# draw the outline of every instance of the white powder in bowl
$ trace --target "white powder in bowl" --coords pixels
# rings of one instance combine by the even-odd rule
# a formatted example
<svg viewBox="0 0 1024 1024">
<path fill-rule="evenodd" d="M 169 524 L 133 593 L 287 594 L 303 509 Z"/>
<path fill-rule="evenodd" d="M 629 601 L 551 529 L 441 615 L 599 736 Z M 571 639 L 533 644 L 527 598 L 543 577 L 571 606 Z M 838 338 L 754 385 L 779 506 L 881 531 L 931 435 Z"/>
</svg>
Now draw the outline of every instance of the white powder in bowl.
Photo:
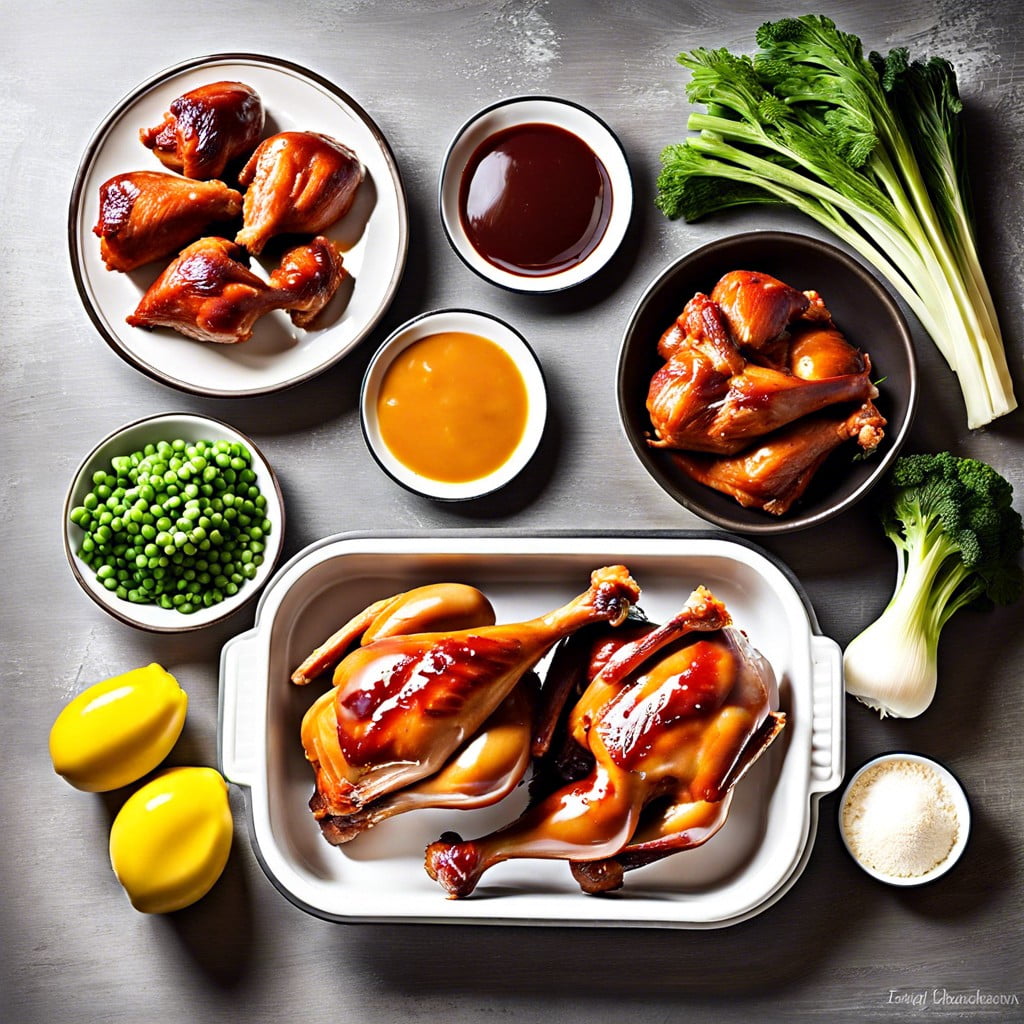
<svg viewBox="0 0 1024 1024">
<path fill-rule="evenodd" d="M 929 765 L 907 760 L 892 760 L 873 766 L 860 775 L 850 789 L 843 808 L 842 823 L 850 850 L 859 861 L 880 874 L 900 878 L 912 878 L 926 875 L 945 861 L 957 840 L 960 827 L 956 808 L 942 778 Z"/>
</svg>

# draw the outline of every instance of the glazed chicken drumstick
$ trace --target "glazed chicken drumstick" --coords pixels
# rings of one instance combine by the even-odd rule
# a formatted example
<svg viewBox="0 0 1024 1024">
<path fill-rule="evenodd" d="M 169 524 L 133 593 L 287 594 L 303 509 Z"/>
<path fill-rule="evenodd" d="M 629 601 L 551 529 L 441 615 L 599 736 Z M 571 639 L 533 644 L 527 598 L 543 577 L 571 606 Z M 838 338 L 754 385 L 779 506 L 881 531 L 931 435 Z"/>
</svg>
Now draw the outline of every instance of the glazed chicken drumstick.
<svg viewBox="0 0 1024 1024">
<path fill-rule="evenodd" d="M 333 243 L 321 236 L 287 253 L 266 282 L 248 268 L 243 248 L 220 237 L 205 237 L 186 247 L 146 291 L 133 314 L 126 318 L 129 325 L 148 328 L 167 327 L 196 340 L 231 345 L 249 340 L 258 318 L 275 309 L 288 310 L 295 325 L 305 327 L 323 311 L 345 277 L 341 253 Z"/>
<path fill-rule="evenodd" d="M 315 774 L 316 792 L 311 805 L 318 820 L 339 818 L 339 832 L 362 823 L 361 815 L 377 801 L 438 775 L 465 776 L 460 754 L 490 721 L 495 729 L 517 716 L 514 707 L 495 714 L 542 657 L 562 638 L 593 622 L 621 623 L 640 593 L 624 566 L 612 566 L 594 571 L 589 589 L 567 605 L 538 618 L 514 624 L 488 624 L 435 632 L 382 632 L 376 623 L 397 611 L 389 602 L 375 613 L 357 618 L 324 648 L 335 651 L 346 635 L 375 630 L 371 639 L 349 652 L 334 669 L 333 686 L 308 711 L 302 723 L 302 743 Z M 511 769 L 509 748 L 496 740 L 486 766 L 491 786 L 499 764 Z M 301 681 L 323 664 L 327 655 L 319 648 L 296 674 Z M 521 736 L 521 756 L 529 758 L 529 727 Z"/>
<path fill-rule="evenodd" d="M 192 181 L 165 172 L 137 171 L 115 175 L 100 187 L 98 222 L 92 230 L 100 239 L 101 256 L 108 270 L 127 272 L 152 261 L 168 257 L 204 233 L 211 225 L 238 217 L 242 208 L 242 195 L 220 181 Z"/>
<path fill-rule="evenodd" d="M 348 842 L 383 820 L 408 811 L 430 807 L 460 809 L 487 806 L 507 795 L 521 780 L 529 764 L 529 746 L 534 707 L 533 678 L 527 674 L 474 734 L 462 744 L 436 773 L 367 804 L 351 814 L 332 814 L 321 790 L 316 790 L 309 804 L 326 840 L 335 846 Z M 495 618 L 491 603 L 475 587 L 454 583 L 439 583 L 417 588 L 375 603 L 352 618 L 304 661 L 292 676 L 292 681 L 302 686 L 338 663 L 355 643 L 365 646 L 383 637 L 493 626 Z M 327 692 L 310 709 L 303 722 L 303 743 L 313 763 L 342 763 L 332 691 Z"/>
<path fill-rule="evenodd" d="M 567 737 L 585 757 L 590 769 L 536 802 L 515 822 L 487 836 L 468 842 L 449 832 L 426 849 L 425 868 L 453 899 L 470 894 L 487 868 L 513 858 L 564 859 L 575 865 L 598 864 L 597 872 L 576 874 L 588 892 L 614 888 L 628 867 L 704 842 L 724 823 L 730 794 L 740 774 L 778 732 L 784 719 L 776 711 L 779 693 L 771 667 L 730 624 L 728 612 L 705 588 L 696 589 L 678 615 L 663 626 L 649 628 L 611 653 L 568 716 Z M 711 633 L 705 638 L 687 637 L 693 633 Z"/>
</svg>

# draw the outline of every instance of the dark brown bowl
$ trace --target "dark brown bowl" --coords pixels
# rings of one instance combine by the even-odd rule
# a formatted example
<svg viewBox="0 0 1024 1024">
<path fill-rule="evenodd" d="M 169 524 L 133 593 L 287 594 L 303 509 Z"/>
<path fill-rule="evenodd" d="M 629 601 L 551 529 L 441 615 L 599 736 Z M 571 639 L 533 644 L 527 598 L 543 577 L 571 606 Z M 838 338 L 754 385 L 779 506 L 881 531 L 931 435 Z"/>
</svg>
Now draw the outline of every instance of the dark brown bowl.
<svg viewBox="0 0 1024 1024">
<path fill-rule="evenodd" d="M 731 236 L 708 243 L 675 261 L 649 286 L 636 305 L 625 332 L 617 372 L 618 405 L 622 424 L 635 453 L 657 483 L 671 496 L 702 519 L 732 531 L 749 534 L 777 534 L 797 531 L 823 522 L 850 508 L 871 490 L 896 457 L 911 426 L 917 403 L 917 370 L 911 335 L 903 314 L 892 296 L 864 266 L 836 247 L 808 236 L 776 231 L 758 231 Z M 657 354 L 658 339 L 697 291 L 708 293 L 721 276 L 736 269 L 767 273 L 801 290 L 817 289 L 847 339 L 870 354 L 879 394 L 876 404 L 888 422 L 885 440 L 872 457 L 855 462 L 853 446 L 842 446 L 822 467 L 799 502 L 785 515 L 777 517 L 757 509 L 743 508 L 735 499 L 694 481 L 678 466 L 669 450 L 651 448 L 646 441 L 653 432 L 645 404 L 651 378 L 663 362 Z"/>
</svg>

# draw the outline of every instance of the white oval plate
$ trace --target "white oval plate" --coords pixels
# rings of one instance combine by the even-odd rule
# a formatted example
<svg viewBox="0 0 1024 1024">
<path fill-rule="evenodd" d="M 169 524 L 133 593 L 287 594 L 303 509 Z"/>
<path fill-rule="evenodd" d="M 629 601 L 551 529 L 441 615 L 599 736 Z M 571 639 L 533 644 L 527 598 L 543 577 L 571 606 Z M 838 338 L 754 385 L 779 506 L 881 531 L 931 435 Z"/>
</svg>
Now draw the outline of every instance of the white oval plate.
<svg viewBox="0 0 1024 1024">
<path fill-rule="evenodd" d="M 319 75 L 284 60 L 253 54 L 223 54 L 193 59 L 159 73 L 123 99 L 97 130 L 82 160 L 71 197 L 69 231 L 72 266 L 79 292 L 94 324 L 114 351 L 136 368 L 167 385 L 198 395 L 230 397 L 274 392 L 305 381 L 334 365 L 374 328 L 387 310 L 400 282 L 408 251 L 408 213 L 406 196 L 395 158 L 384 136 L 363 109 L 344 92 Z M 318 130 L 354 148 L 367 171 L 351 212 L 324 233 L 342 245 L 348 279 L 323 315 L 320 329 L 305 330 L 295 327 L 285 313 L 279 310 L 261 318 L 250 341 L 232 346 L 199 342 L 167 329 L 146 330 L 129 326 L 125 320 L 166 264 L 155 262 L 128 274 L 106 270 L 100 257 L 99 242 L 92 230 L 98 219 L 99 186 L 114 175 L 133 170 L 163 170 L 159 162 L 139 141 L 138 129 L 158 124 L 172 101 L 184 92 L 218 80 L 243 80 L 260 94 L 266 113 L 264 137 L 283 130 Z M 263 277 L 270 272 L 255 258 L 251 268 Z"/>
</svg>

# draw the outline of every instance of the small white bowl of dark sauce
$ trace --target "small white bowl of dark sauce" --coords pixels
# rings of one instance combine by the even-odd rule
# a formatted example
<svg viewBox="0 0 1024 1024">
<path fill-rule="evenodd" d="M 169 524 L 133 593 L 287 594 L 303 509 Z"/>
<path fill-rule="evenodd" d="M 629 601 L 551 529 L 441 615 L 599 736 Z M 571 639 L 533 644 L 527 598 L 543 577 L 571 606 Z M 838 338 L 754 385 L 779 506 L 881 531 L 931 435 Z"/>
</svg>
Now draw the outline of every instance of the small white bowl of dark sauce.
<svg viewBox="0 0 1024 1024">
<path fill-rule="evenodd" d="M 457 133 L 446 154 L 441 173 L 439 198 L 441 219 L 451 246 L 468 267 L 487 280 L 512 291 L 538 293 L 561 291 L 589 279 L 607 264 L 625 237 L 632 214 L 633 192 L 630 170 L 623 147 L 610 128 L 590 111 L 567 100 L 545 97 L 522 97 L 499 101 L 473 116 Z"/>
</svg>

